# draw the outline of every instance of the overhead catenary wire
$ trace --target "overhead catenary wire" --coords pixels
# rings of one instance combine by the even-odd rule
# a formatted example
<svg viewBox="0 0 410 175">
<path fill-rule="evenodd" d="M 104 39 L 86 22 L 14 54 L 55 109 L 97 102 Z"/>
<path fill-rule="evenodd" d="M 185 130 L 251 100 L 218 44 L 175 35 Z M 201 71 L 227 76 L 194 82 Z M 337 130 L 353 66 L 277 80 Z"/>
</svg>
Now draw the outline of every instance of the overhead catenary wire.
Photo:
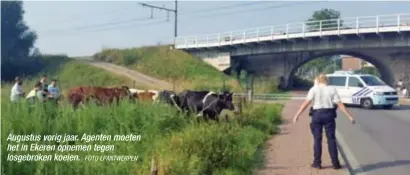
<svg viewBox="0 0 410 175">
<path fill-rule="evenodd" d="M 150 17 L 137 17 L 139 18 L 134 18 L 123 20 L 112 22 L 104 23 L 89 25 L 77 27 L 75 27 L 67 30 L 84 30 L 88 29 L 104 27 L 108 26 L 112 26 L 124 24 L 141 22 L 151 20 L 153 19 Z M 214 11 L 218 10 L 225 9 L 235 8 L 243 6 L 248 6 L 254 4 L 258 4 L 263 3 L 265 2 L 254 2 L 248 3 L 250 2 L 246 3 L 243 3 L 229 6 L 225 6 L 214 8 L 203 9 L 198 11 L 188 12 L 178 14 L 178 16 L 192 15 L 195 14 L 201 13 Z M 68 29 L 54 29 L 50 30 L 45 31 L 47 32 L 54 32 L 65 31 Z M 165 17 L 167 16 L 162 16 L 159 18 Z"/>
<path fill-rule="evenodd" d="M 312 1 L 310 2 L 298 2 L 288 3 L 276 5 L 260 8 L 249 9 L 245 10 L 229 12 L 225 13 L 216 14 L 203 16 L 199 17 L 200 18 L 208 18 L 216 16 L 225 16 L 240 13 L 244 13 L 256 11 L 261 10 L 267 10 L 275 8 L 285 7 L 295 5 L 310 4 L 315 3 L 319 3 L 323 1 Z M 196 18 L 198 18 L 197 16 Z"/>
<path fill-rule="evenodd" d="M 227 9 L 239 7 L 252 5 L 264 3 L 270 2 L 272 1 L 259 1 L 255 2 L 250 2 L 244 3 L 233 5 L 221 6 L 214 8 L 201 9 L 201 10 L 194 11 L 182 13 L 179 15 L 190 15 L 194 14 L 207 12 L 221 10 L 225 10 Z"/>
<path fill-rule="evenodd" d="M 139 22 L 142 22 L 150 20 L 152 21 L 154 19 L 146 18 L 134 19 L 115 22 L 116 25 L 117 24 L 127 24 L 129 25 L 115 26 L 111 26 L 115 23 L 108 23 L 98 25 L 98 27 L 85 27 L 77 28 L 78 31 L 82 29 L 84 33 L 93 32 L 100 32 L 116 30 L 128 30 L 146 26 L 150 26 L 160 24 L 166 23 L 165 19 L 166 17 L 167 16 L 163 16 L 160 21 L 156 21 L 149 23 L 143 23 L 142 25 L 136 26 L 134 25 L 137 24 L 142 24 Z M 246 13 L 256 11 L 269 10 L 269 9 L 285 7 L 289 6 L 306 4 L 313 3 L 319 3 L 322 1 L 317 1 L 313 2 L 297 2 L 282 4 L 270 6 L 262 8 L 257 8 L 238 11 L 236 11 L 225 13 L 220 13 L 209 15 L 197 17 L 196 18 L 209 18 L 217 16 L 224 16 L 231 15 L 239 13 Z M 186 19 L 178 19 L 178 22 L 184 21 L 188 20 Z M 194 20 L 195 18 L 188 18 L 189 21 L 190 20 Z M 90 30 L 85 30 L 87 29 L 92 29 Z M 99 27 L 103 27 L 104 28 L 99 28 Z M 184 13 L 187 14 L 189 13 Z M 127 21 L 129 22 L 124 22 Z M 71 31 L 74 32 L 76 31 Z"/>
</svg>

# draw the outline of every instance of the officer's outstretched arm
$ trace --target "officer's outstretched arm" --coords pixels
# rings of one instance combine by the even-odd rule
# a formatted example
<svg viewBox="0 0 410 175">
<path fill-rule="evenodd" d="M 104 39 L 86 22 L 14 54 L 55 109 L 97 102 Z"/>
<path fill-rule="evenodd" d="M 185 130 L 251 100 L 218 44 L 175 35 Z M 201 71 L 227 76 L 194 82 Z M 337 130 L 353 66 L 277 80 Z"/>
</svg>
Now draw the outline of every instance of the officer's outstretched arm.
<svg viewBox="0 0 410 175">
<path fill-rule="evenodd" d="M 298 118 L 301 114 L 302 113 L 306 110 L 306 108 L 310 105 L 312 100 L 305 100 L 301 106 L 300 107 L 298 111 L 293 120 L 295 122 L 296 122 Z"/>
<path fill-rule="evenodd" d="M 342 111 L 354 125 L 355 121 L 351 114 L 347 109 L 343 103 L 341 102 L 337 103 L 338 106 Z"/>
</svg>

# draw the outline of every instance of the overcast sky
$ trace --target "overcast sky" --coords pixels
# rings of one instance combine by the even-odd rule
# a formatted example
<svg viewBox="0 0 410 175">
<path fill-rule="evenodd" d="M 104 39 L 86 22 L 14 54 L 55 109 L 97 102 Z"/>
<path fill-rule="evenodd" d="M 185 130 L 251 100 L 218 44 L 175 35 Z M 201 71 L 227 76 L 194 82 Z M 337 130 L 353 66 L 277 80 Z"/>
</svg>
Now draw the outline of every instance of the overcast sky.
<svg viewBox="0 0 410 175">
<path fill-rule="evenodd" d="M 70 56 L 78 56 L 91 55 L 99 51 L 103 48 L 127 48 L 160 43 L 172 43 L 174 34 L 173 21 L 173 14 L 169 15 L 169 22 L 166 22 L 167 12 L 154 10 L 154 18 L 150 20 L 150 8 L 140 6 L 137 1 L 24 1 L 24 8 L 26 12 L 24 16 L 27 23 L 38 35 L 36 46 L 40 48 L 41 52 L 53 54 L 58 53 L 66 54 Z M 371 16 L 386 14 L 409 13 L 410 2 L 368 2 L 364 1 L 358 2 L 311 2 L 301 1 L 297 2 L 283 1 L 226 1 L 222 2 L 188 1 L 178 1 L 179 18 L 178 31 L 178 36 L 203 34 L 230 31 L 256 27 L 298 22 L 308 19 L 314 11 L 323 8 L 331 8 L 341 12 L 342 17 Z M 173 1 L 145 1 L 145 3 L 173 8 Z"/>
</svg>

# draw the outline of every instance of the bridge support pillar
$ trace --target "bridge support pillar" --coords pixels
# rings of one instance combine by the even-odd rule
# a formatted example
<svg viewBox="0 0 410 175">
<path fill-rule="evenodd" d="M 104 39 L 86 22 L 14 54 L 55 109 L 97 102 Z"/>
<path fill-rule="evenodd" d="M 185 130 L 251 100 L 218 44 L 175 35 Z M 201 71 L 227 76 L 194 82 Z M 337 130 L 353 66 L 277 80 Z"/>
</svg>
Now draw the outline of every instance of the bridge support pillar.
<svg viewBox="0 0 410 175">
<path fill-rule="evenodd" d="M 229 52 L 211 51 L 205 51 L 201 52 L 197 52 L 192 54 L 201 59 L 205 62 L 211 65 L 216 68 L 220 71 L 223 71 L 227 69 L 231 66 L 231 57 Z"/>
<path fill-rule="evenodd" d="M 377 60 L 380 65 L 374 64 L 378 69 L 381 75 L 381 78 L 389 85 L 394 87 L 396 83 L 399 79 L 403 79 L 404 82 L 407 82 L 407 86 L 410 86 L 410 47 L 402 47 L 404 48 L 393 49 L 389 49 L 369 51 L 365 51 L 364 53 Z"/>
</svg>

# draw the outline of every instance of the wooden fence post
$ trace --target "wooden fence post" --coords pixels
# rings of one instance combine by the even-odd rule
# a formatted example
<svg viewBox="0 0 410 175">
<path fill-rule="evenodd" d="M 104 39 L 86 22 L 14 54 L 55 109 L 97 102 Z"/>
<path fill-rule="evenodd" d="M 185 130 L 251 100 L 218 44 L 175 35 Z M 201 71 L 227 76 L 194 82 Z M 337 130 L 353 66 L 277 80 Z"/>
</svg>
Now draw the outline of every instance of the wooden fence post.
<svg viewBox="0 0 410 175">
<path fill-rule="evenodd" d="M 239 97 L 239 105 L 238 103 L 239 112 L 240 116 L 242 113 L 242 109 L 243 97 Z"/>
<path fill-rule="evenodd" d="M 246 97 L 242 97 L 242 100 L 245 107 L 247 106 L 247 102 Z"/>
<path fill-rule="evenodd" d="M 254 88 L 254 76 L 252 73 L 251 79 L 251 83 L 250 87 L 251 85 L 250 90 L 251 88 L 250 95 L 250 102 L 253 103 Z"/>
</svg>

